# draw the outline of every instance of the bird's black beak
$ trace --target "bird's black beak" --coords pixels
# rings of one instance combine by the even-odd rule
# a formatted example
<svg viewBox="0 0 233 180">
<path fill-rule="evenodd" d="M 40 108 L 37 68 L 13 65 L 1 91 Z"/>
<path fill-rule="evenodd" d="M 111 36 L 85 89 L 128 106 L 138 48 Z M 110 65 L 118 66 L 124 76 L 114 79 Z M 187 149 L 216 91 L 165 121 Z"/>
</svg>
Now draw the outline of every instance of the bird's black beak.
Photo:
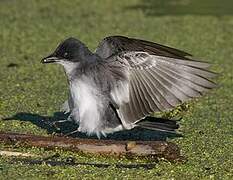
<svg viewBox="0 0 233 180">
<path fill-rule="evenodd" d="M 46 57 L 41 60 L 41 63 L 53 63 L 59 61 L 59 58 L 55 56 L 52 54 Z"/>
</svg>

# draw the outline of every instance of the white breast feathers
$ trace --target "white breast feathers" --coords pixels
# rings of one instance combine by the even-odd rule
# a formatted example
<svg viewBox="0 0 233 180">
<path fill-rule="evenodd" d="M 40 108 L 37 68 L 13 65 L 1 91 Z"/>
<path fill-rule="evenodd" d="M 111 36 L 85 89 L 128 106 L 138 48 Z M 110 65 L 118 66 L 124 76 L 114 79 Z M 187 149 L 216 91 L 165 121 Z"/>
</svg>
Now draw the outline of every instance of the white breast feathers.
<svg viewBox="0 0 233 180">
<path fill-rule="evenodd" d="M 70 88 L 71 96 L 74 102 L 74 108 L 72 111 L 72 116 L 79 124 L 79 131 L 84 132 L 91 134 L 99 131 L 98 126 L 100 125 L 101 117 L 103 113 L 103 104 L 101 99 L 102 97 L 101 93 L 96 86 L 92 79 L 86 76 L 83 76 L 70 84 Z"/>
</svg>

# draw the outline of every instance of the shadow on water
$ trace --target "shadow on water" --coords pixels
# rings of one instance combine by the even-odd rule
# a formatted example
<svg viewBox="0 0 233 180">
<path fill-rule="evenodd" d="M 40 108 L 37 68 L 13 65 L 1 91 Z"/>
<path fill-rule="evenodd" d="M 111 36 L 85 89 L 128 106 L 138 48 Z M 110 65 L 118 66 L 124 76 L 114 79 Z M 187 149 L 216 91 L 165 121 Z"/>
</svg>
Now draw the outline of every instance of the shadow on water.
<svg viewBox="0 0 233 180">
<path fill-rule="evenodd" d="M 55 112 L 53 116 L 42 116 L 38 114 L 34 114 L 22 112 L 16 114 L 11 117 L 3 119 L 6 120 L 4 121 L 11 120 L 28 121 L 43 129 L 47 130 L 48 134 L 53 134 L 55 133 L 59 135 L 63 135 L 71 132 L 76 130 L 78 126 L 78 125 L 73 122 L 69 121 L 62 123 L 53 123 L 57 121 L 65 119 L 69 116 L 61 112 Z M 153 131 L 140 128 L 133 128 L 135 129 L 125 131 L 117 132 L 110 134 L 109 133 L 107 137 L 101 137 L 101 139 L 122 140 L 144 140 L 142 141 L 151 140 L 165 140 L 168 138 L 172 138 L 181 137 L 181 135 L 179 134 L 167 133 L 165 132 Z M 97 137 L 95 136 L 88 136 L 84 133 L 78 133 L 80 132 L 70 135 L 70 137 L 89 138 L 97 139 Z"/>
<path fill-rule="evenodd" d="M 152 16 L 156 16 L 177 15 L 201 15 L 218 16 L 229 15 L 233 15 L 233 1 L 231 0 L 140 0 L 142 1 L 138 4 L 133 6 L 127 7 L 127 9 L 136 10 L 141 10 L 147 15 Z"/>
</svg>

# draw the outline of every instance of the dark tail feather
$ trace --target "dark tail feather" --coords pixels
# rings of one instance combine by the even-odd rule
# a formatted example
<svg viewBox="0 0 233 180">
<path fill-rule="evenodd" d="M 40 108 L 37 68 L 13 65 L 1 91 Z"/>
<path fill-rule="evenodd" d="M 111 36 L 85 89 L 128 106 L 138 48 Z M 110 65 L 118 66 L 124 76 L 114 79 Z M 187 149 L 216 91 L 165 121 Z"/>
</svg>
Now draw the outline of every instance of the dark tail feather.
<svg viewBox="0 0 233 180">
<path fill-rule="evenodd" d="M 171 120 L 160 118 L 150 117 L 148 117 L 144 119 L 143 120 L 138 122 L 139 123 L 136 123 L 139 127 L 152 130 L 167 132 L 172 133 L 177 133 L 176 130 L 177 128 L 178 130 L 179 126 L 177 123 L 177 120 Z"/>
</svg>

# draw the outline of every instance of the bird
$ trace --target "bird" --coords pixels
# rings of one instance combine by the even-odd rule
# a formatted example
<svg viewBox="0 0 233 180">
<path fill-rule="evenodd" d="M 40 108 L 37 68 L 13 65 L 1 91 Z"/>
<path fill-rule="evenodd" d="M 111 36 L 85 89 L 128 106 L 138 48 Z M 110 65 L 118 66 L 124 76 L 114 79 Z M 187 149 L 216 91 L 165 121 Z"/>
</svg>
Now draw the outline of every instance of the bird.
<svg viewBox="0 0 233 180">
<path fill-rule="evenodd" d="M 108 36 L 101 40 L 94 53 L 82 42 L 76 38 L 70 37 L 64 40 L 60 43 L 52 54 L 42 59 L 41 63 L 55 63 L 63 66 L 68 82 L 69 89 L 68 100 L 64 102 L 62 108 L 64 112 L 70 114 L 67 120 L 71 120 L 78 124 L 76 132 L 86 133 L 88 135 L 95 135 L 99 138 L 118 131 L 130 130 L 136 127 L 159 131 L 170 132 L 175 133 L 179 126 L 176 121 L 167 119 L 158 119 L 154 118 L 147 120 L 154 113 L 168 111 L 189 100 L 201 96 L 211 89 L 216 87 L 217 85 L 212 79 L 218 74 L 209 70 L 210 63 L 194 59 L 192 55 L 184 51 L 180 50 L 153 42 L 140 39 L 116 35 L 117 36 Z"/>
</svg>

